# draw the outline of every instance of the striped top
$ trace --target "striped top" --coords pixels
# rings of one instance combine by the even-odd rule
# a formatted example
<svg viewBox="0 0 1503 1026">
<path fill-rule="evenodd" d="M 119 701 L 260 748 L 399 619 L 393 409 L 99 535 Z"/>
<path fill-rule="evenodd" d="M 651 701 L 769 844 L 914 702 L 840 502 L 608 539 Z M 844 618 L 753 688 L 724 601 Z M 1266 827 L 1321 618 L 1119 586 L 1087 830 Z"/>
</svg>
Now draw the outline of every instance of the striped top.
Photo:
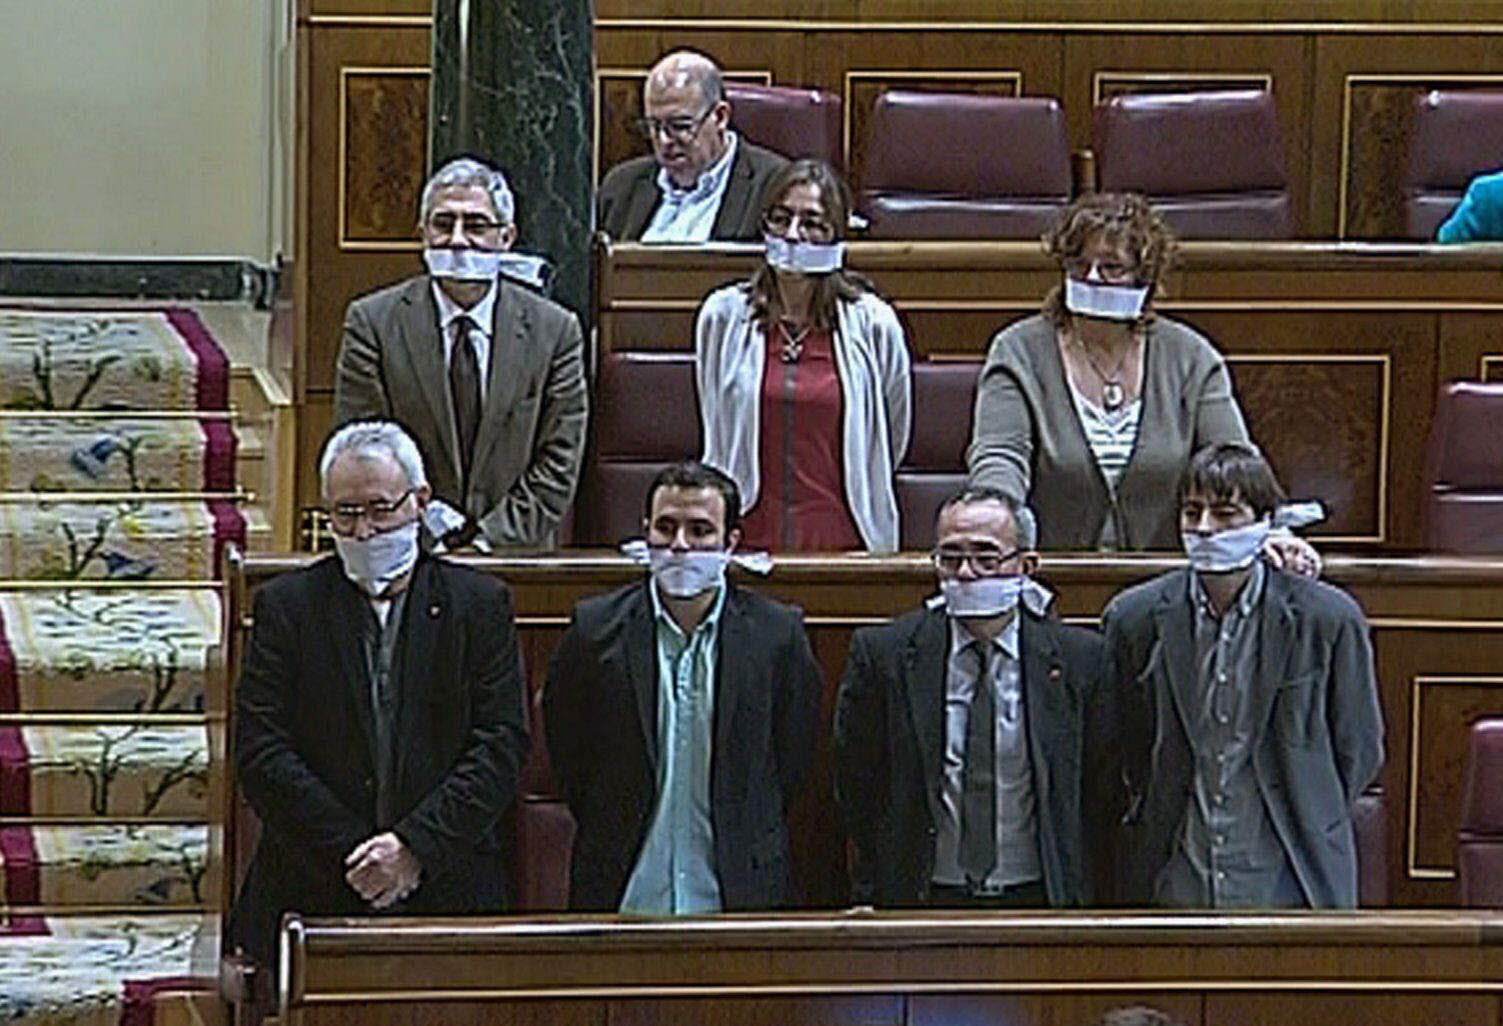
<svg viewBox="0 0 1503 1026">
<path fill-rule="evenodd" d="M 1141 398 L 1135 399 L 1114 413 L 1108 414 L 1085 398 L 1072 382 L 1069 389 L 1089 447 L 1113 492 L 1131 454 L 1136 439 L 1142 408 Z"/>
</svg>

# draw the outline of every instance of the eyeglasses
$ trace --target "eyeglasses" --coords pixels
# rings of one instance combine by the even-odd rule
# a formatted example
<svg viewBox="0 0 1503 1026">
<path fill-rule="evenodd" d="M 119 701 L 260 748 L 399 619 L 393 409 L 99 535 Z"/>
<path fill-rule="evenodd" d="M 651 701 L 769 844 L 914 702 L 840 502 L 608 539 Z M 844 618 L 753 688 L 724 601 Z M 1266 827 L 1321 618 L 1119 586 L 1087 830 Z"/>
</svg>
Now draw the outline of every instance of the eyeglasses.
<svg viewBox="0 0 1503 1026">
<path fill-rule="evenodd" d="M 414 488 L 409 488 L 393 501 L 373 500 L 363 504 L 355 503 L 334 504 L 330 512 L 331 525 L 340 534 L 349 534 L 355 530 L 361 517 L 367 518 L 373 528 L 381 530 L 399 526 L 400 512 L 406 501 L 414 492 Z"/>
<path fill-rule="evenodd" d="M 696 116 L 680 116 L 664 119 L 645 117 L 637 119 L 634 123 L 637 131 L 650 142 L 655 141 L 660 134 L 665 134 L 671 139 L 682 144 L 690 141 L 704 122 L 715 109 L 713 105 Z"/>
<path fill-rule="evenodd" d="M 832 242 L 835 233 L 833 225 L 821 216 L 796 212 L 782 205 L 775 205 L 768 210 L 763 220 L 763 227 L 769 233 L 781 236 L 785 234 L 790 226 L 797 225 L 798 236 L 805 241 L 821 244 Z"/>
<path fill-rule="evenodd" d="M 931 558 L 936 568 L 942 572 L 951 575 L 958 574 L 968 561 L 974 573 L 983 576 L 997 574 L 1007 562 L 1024 550 L 1018 548 L 1005 552 L 994 549 L 966 549 L 938 548 L 931 553 Z"/>
<path fill-rule="evenodd" d="M 1093 269 L 1100 280 L 1111 283 L 1125 283 L 1134 279 L 1136 269 L 1131 265 L 1114 261 L 1102 263 L 1079 257 L 1065 261 L 1065 269 L 1070 276 L 1079 280 L 1089 280 Z"/>
<path fill-rule="evenodd" d="M 436 212 L 429 217 L 427 223 L 429 230 L 441 236 L 451 236 L 457 226 L 462 225 L 464 234 L 469 237 L 482 237 L 498 231 L 503 227 L 501 223 L 483 215 L 469 214 L 461 216 L 448 212 Z"/>
</svg>

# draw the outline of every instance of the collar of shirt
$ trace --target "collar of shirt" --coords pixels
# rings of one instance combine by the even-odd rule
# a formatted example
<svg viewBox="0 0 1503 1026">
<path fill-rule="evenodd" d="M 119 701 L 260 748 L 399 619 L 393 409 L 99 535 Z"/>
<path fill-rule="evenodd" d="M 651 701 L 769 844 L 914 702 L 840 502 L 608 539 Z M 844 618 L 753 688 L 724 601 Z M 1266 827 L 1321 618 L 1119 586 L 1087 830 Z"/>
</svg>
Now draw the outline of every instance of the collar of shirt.
<svg viewBox="0 0 1503 1026">
<path fill-rule="evenodd" d="M 655 583 L 650 577 L 647 584 L 655 621 L 660 624 L 665 625 L 676 635 L 685 641 L 691 640 L 690 636 L 686 635 L 664 605 Z M 696 635 L 702 632 L 715 632 L 718 628 L 718 624 L 724 605 L 728 588 L 722 584 L 714 601 L 705 617 L 695 629 Z"/>
<path fill-rule="evenodd" d="M 1234 607 L 1240 617 L 1245 619 L 1254 611 L 1261 599 L 1264 589 L 1267 570 L 1262 560 L 1258 558 L 1254 563 L 1250 574 L 1239 593 Z M 1219 619 L 1200 578 L 1200 574 L 1193 570 L 1190 572 L 1189 597 L 1193 609 L 1215 619 Z"/>
<path fill-rule="evenodd" d="M 727 130 L 727 149 L 718 160 L 701 174 L 694 186 L 683 190 L 672 182 L 665 168 L 659 168 L 656 183 L 664 201 L 671 204 L 679 205 L 706 198 L 719 190 L 729 175 L 738 145 L 738 138 L 735 132 Z"/>
<path fill-rule="evenodd" d="M 435 280 L 430 283 L 438 310 L 440 334 L 444 339 L 446 362 L 451 351 L 453 340 L 452 323 L 461 316 L 468 316 L 473 324 L 472 331 L 477 331 L 485 337 L 486 341 L 490 340 L 494 324 L 494 313 L 498 290 L 497 282 L 493 280 L 483 297 L 470 309 L 462 308 L 449 297 Z"/>
<path fill-rule="evenodd" d="M 1021 609 L 1012 617 L 992 643 L 1011 659 L 1017 662 L 1020 652 L 1020 625 Z M 950 657 L 952 661 L 958 653 L 980 639 L 963 622 L 956 618 L 951 618 L 950 643 Z"/>
</svg>

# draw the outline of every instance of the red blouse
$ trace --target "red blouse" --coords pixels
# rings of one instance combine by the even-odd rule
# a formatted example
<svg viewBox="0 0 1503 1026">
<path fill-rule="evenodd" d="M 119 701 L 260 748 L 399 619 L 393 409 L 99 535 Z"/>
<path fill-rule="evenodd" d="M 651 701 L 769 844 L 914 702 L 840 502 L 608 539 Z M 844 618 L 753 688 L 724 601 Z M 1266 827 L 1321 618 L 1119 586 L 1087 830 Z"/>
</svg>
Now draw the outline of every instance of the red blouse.
<svg viewBox="0 0 1503 1026">
<path fill-rule="evenodd" d="M 782 362 L 782 333 L 775 328 L 768 339 L 760 408 L 761 423 L 759 445 L 760 490 L 756 503 L 742 519 L 742 548 L 775 551 L 838 551 L 865 548 L 846 501 L 843 462 L 843 398 L 830 330 L 810 330 L 804 338 L 801 355 L 795 363 Z"/>
</svg>

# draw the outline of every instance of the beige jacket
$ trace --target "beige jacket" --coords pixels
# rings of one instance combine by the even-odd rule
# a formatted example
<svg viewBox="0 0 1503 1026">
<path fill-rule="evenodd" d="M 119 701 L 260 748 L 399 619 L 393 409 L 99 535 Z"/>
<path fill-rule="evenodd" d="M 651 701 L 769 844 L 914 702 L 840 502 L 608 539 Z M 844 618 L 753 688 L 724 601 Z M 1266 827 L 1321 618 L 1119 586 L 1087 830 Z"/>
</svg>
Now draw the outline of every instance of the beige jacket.
<svg viewBox="0 0 1503 1026">
<path fill-rule="evenodd" d="M 1113 494 L 1091 451 L 1073 402 L 1050 320 L 1036 314 L 1008 326 L 994 336 L 977 390 L 972 439 L 966 458 L 972 483 L 996 487 L 1017 501 L 1026 501 L 1037 515 L 1041 549 L 1094 549 L 1108 515 L 1114 518 L 1119 548 L 1126 550 L 1177 550 L 1180 546 L 1177 515 L 1179 481 L 1193 453 L 1209 443 L 1250 440 L 1222 359 L 1204 335 L 1160 315 L 1151 325 L 1146 346 L 1140 425 L 1131 455 Z"/>
</svg>

